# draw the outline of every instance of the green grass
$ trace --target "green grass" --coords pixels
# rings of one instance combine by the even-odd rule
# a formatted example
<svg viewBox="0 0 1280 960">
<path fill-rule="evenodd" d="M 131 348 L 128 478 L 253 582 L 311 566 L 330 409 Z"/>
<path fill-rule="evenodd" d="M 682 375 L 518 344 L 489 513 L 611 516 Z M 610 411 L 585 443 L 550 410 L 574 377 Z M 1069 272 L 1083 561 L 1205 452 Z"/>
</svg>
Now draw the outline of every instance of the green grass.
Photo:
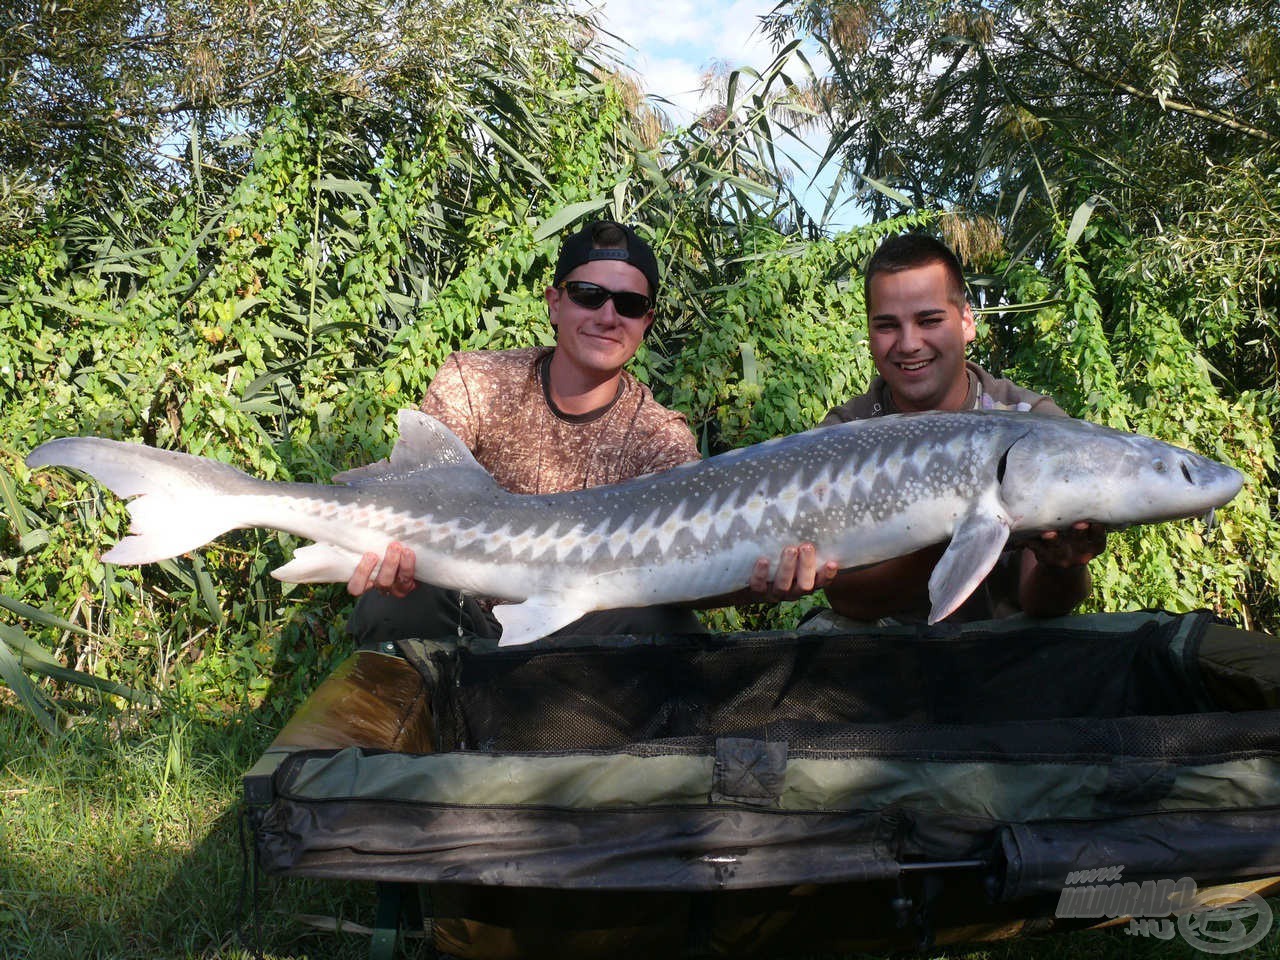
<svg viewBox="0 0 1280 960">
<path fill-rule="evenodd" d="M 238 947 L 241 920 L 237 913 L 243 875 L 238 826 L 240 777 L 275 732 L 247 718 L 202 720 L 169 714 L 145 718 L 82 718 L 63 739 L 44 737 L 28 716 L 9 706 L 0 710 L 0 841 L 0 958 L 80 958 L 235 957 L 245 955 Z M 317 932 L 295 918 L 304 913 L 370 921 L 374 896 L 371 884 L 332 884 L 264 879 L 259 917 L 270 958 L 365 956 L 369 945 L 360 938 Z"/>
<path fill-rule="evenodd" d="M 252 938 L 252 926 L 239 909 L 243 871 L 238 825 L 240 778 L 274 735 L 276 723 L 254 716 L 197 716 L 174 705 L 152 715 L 82 716 L 62 738 L 50 738 L 16 705 L 0 700 L 0 957 L 26 960 L 191 958 L 249 958 L 243 938 Z M 368 957 L 368 935 L 332 932 L 333 923 L 372 926 L 375 901 L 373 884 L 262 878 L 259 893 L 260 942 L 267 960 Z M 1115 932 L 1062 934 L 934 955 L 977 960 L 1120 958 L 1164 959 L 1206 957 L 1182 941 L 1143 940 Z M 1280 959 L 1280 932 L 1274 932 L 1255 949 L 1231 956 Z M 419 941 L 409 941 L 403 955 L 426 954 Z"/>
</svg>

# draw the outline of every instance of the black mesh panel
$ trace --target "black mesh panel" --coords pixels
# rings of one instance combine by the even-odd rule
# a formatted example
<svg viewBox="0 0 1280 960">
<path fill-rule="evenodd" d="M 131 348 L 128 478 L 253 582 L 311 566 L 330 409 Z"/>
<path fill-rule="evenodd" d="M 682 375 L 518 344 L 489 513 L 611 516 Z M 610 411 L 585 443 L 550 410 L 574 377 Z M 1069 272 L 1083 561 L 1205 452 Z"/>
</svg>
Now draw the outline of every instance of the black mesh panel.
<svg viewBox="0 0 1280 960">
<path fill-rule="evenodd" d="M 440 724 L 440 748 L 500 752 L 590 750 L 620 750 L 630 753 L 707 752 L 716 738 L 729 736 L 788 741 L 793 756 L 932 756 L 951 759 L 1008 756 L 1090 759 L 1123 756 L 1169 759 L 1204 754 L 1228 756 L 1273 749 L 1277 736 L 1259 714 L 1204 715 L 1201 691 L 1183 653 L 1170 653 L 1170 640 L 1179 622 L 1152 622 L 1120 634 L 1039 626 L 1012 632 L 969 630 L 958 636 L 920 634 L 812 637 L 789 634 L 678 638 L 656 642 L 603 640 L 599 643 L 435 653 L 434 662 L 452 695 L 449 722 Z"/>
</svg>

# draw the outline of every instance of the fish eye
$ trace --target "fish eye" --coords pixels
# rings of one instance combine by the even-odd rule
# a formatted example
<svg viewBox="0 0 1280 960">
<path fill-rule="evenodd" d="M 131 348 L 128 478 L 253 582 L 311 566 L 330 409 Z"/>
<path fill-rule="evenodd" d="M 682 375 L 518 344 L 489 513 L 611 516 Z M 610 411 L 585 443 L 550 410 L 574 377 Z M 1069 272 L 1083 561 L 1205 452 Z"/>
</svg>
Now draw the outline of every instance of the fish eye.
<svg viewBox="0 0 1280 960">
<path fill-rule="evenodd" d="M 1153 469 L 1158 473 L 1163 473 L 1167 471 L 1167 465 L 1162 459 L 1155 459 L 1152 463 Z"/>
</svg>

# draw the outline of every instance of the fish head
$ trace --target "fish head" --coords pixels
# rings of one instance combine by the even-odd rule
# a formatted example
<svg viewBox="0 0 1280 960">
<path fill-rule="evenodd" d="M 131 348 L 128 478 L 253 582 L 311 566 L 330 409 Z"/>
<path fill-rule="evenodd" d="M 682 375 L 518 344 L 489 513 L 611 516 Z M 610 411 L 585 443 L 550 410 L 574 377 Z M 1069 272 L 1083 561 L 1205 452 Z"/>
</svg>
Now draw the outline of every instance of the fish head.
<svg viewBox="0 0 1280 960">
<path fill-rule="evenodd" d="M 1030 427 L 1007 447 L 997 467 L 1000 496 L 1016 530 L 1061 530 L 1078 521 L 1094 521 L 1117 529 L 1138 523 L 1158 522 L 1206 514 L 1231 500 L 1243 486 L 1243 474 L 1231 467 L 1185 449 L 1154 439 L 1068 418 L 1036 416 Z"/>
</svg>

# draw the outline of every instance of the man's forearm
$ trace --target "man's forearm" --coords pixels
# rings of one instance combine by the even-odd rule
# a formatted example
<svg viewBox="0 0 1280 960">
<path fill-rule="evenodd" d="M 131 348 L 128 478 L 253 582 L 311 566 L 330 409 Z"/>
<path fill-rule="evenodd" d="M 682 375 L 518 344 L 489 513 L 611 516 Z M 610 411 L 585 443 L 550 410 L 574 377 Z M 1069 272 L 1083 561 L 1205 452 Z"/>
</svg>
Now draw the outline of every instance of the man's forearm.
<svg viewBox="0 0 1280 960">
<path fill-rule="evenodd" d="M 1041 618 L 1067 615 L 1090 594 L 1092 583 L 1091 573 L 1087 564 L 1060 566 L 1040 562 L 1030 549 L 1023 551 L 1019 584 L 1019 598 L 1022 609 L 1028 616 Z"/>
<path fill-rule="evenodd" d="M 840 573 L 826 589 L 828 601 L 836 612 L 856 620 L 870 621 L 912 610 L 927 609 L 929 605 L 928 582 L 934 566 L 944 550 L 946 545 L 939 545 L 856 570 Z"/>
</svg>

